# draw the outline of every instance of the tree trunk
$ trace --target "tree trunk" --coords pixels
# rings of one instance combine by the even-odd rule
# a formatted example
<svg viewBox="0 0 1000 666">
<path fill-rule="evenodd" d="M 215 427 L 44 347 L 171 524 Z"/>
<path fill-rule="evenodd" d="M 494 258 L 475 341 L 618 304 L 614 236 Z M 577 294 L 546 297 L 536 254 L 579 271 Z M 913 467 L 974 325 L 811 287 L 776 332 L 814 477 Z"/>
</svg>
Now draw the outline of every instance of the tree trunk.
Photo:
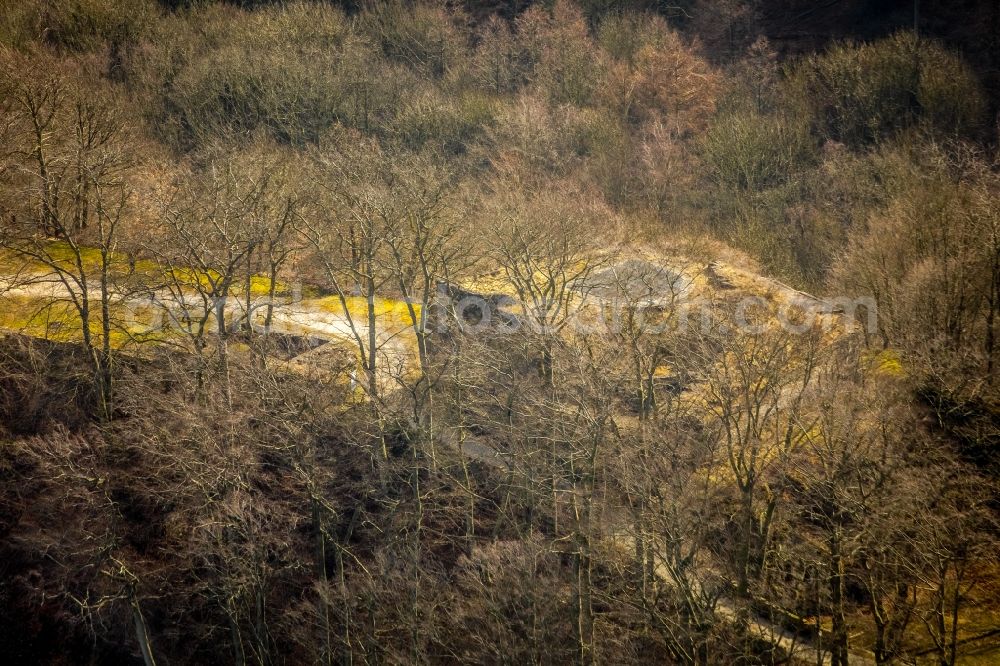
<svg viewBox="0 0 1000 666">
<path fill-rule="evenodd" d="M 135 633 L 138 642 L 145 666 L 155 666 L 155 660 L 145 621 L 140 608 L 138 601 L 133 594 L 130 594 Z"/>
<path fill-rule="evenodd" d="M 829 585 L 831 597 L 831 615 L 832 627 L 831 660 L 832 666 L 848 666 L 848 640 L 844 607 L 844 576 L 839 527 L 835 526 L 830 535 L 828 542 L 830 559 L 829 564 Z"/>
</svg>

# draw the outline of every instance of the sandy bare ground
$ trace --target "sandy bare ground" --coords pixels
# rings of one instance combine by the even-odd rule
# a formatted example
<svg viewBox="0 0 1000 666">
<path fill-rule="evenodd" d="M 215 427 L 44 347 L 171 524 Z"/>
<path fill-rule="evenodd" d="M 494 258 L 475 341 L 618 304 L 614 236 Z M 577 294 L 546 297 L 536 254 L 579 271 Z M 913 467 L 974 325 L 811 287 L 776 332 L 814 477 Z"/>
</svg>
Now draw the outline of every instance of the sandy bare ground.
<svg viewBox="0 0 1000 666">
<path fill-rule="evenodd" d="M 365 317 L 354 316 L 329 299 L 308 299 L 276 298 L 271 305 L 270 326 L 265 328 L 269 301 L 266 296 L 251 296 L 248 309 L 245 297 L 232 296 L 216 303 L 195 290 L 159 289 L 132 293 L 112 292 L 110 300 L 117 320 L 123 321 L 132 334 L 150 334 L 162 329 L 191 334 L 201 318 L 206 318 L 206 330 L 210 335 L 218 329 L 219 316 L 229 328 L 249 319 L 255 331 L 309 338 L 317 342 L 332 342 L 354 351 L 358 349 L 358 338 L 367 346 L 369 339 L 369 329 Z M 70 306 L 83 293 L 80 286 L 53 276 L 41 275 L 0 276 L 0 309 L 15 300 L 31 303 L 32 309 L 41 310 L 50 305 Z M 375 334 L 377 353 L 385 376 L 382 381 L 389 383 L 410 371 L 415 354 L 412 330 L 406 324 L 387 317 L 377 317 Z M 0 310 L 0 329 L 42 337 L 35 326 L 4 325 L 4 313 Z M 96 317 L 100 291 L 99 284 L 89 283 L 86 288 Z"/>
</svg>

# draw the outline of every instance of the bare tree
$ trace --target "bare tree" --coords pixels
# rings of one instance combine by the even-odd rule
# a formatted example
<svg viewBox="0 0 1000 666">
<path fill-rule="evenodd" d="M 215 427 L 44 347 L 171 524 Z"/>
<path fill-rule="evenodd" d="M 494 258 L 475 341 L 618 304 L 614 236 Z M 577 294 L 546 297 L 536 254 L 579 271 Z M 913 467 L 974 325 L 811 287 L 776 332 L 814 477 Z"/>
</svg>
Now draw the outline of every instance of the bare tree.
<svg viewBox="0 0 1000 666">
<path fill-rule="evenodd" d="M 848 664 L 849 650 L 847 617 L 850 610 L 846 589 L 857 564 L 871 524 L 874 507 L 892 502 L 887 494 L 893 491 L 895 476 L 903 466 L 904 448 L 898 422 L 904 415 L 899 411 L 900 398 L 889 382 L 865 377 L 866 366 L 858 357 L 858 348 L 848 348 L 830 357 L 816 378 L 814 390 L 803 405 L 802 414 L 793 416 L 804 429 L 800 453 L 793 461 L 798 488 L 796 495 L 802 506 L 799 513 L 805 525 L 815 528 L 818 534 L 814 542 L 818 566 L 817 577 L 825 583 L 831 626 L 828 644 L 833 664 Z M 876 618 L 884 615 L 876 608 Z"/>
<path fill-rule="evenodd" d="M 537 337 L 540 347 L 539 373 L 548 385 L 554 384 L 553 347 L 564 329 L 574 318 L 591 285 L 587 279 L 602 260 L 587 252 L 590 242 L 587 236 L 590 220 L 584 214 L 573 212 L 580 207 L 559 208 L 560 197 L 540 195 L 534 199 L 522 200 L 514 199 L 501 205 L 498 223 L 492 239 L 495 258 L 516 294 L 524 319 L 523 326 Z"/>
<path fill-rule="evenodd" d="M 257 331 L 258 299 L 264 298 L 264 331 L 271 327 L 281 271 L 296 249 L 292 236 L 299 219 L 297 195 L 288 189 L 281 163 L 249 153 L 228 158 L 208 155 L 203 167 L 194 166 L 175 185 L 161 204 L 160 223 L 153 243 L 147 243 L 147 251 L 160 262 L 150 286 L 158 295 L 171 325 L 183 332 L 202 361 L 199 377 L 208 366 L 207 353 L 216 352 L 220 372 L 226 377 L 229 372 L 228 342 L 241 329 L 249 333 Z M 258 269 L 267 283 L 260 294 L 255 283 Z"/>
<path fill-rule="evenodd" d="M 736 493 L 736 506 L 731 535 L 734 550 L 730 564 L 735 578 L 735 591 L 738 599 L 749 599 L 767 563 L 776 513 L 786 485 L 789 461 L 811 427 L 811 422 L 803 422 L 800 407 L 821 354 L 821 336 L 817 329 L 798 336 L 772 325 L 763 330 L 752 330 L 761 323 L 756 317 L 769 317 L 766 310 L 748 314 L 748 319 L 733 332 L 722 332 L 720 337 L 708 335 L 702 358 L 708 368 L 704 391 L 706 415 L 711 418 L 712 436 L 718 438 L 726 461 L 726 472 Z"/>
<path fill-rule="evenodd" d="M 11 123 L 15 149 L 8 154 L 4 169 L 14 174 L 14 187 L 24 187 L 9 194 L 18 201 L 0 235 L 0 244 L 26 263 L 19 273 L 31 293 L 40 293 L 49 308 L 69 307 L 78 320 L 81 342 L 93 368 L 100 412 L 106 420 L 112 417 L 113 333 L 124 325 L 115 319 L 115 304 L 124 300 L 117 287 L 126 283 L 135 266 L 118 252 L 119 237 L 131 213 L 133 186 L 129 179 L 137 161 L 131 153 L 132 132 L 121 100 L 114 92 L 71 79 L 57 68 L 36 79 L 17 69 L 26 63 L 5 53 L 0 83 L 11 106 Z"/>
</svg>

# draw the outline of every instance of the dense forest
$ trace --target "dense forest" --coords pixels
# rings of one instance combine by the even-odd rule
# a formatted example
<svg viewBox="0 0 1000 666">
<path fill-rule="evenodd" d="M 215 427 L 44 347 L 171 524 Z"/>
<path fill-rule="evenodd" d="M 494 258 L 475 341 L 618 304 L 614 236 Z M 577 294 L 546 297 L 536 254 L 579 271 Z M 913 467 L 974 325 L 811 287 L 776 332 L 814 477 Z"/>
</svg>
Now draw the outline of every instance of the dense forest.
<svg viewBox="0 0 1000 666">
<path fill-rule="evenodd" d="M 597 664 L 993 664 L 1000 658 L 1000 371 L 1000 7 L 988 1 L 608 0 L 501 1 L 0 0 L 0 653 L 7 664 Z"/>
</svg>

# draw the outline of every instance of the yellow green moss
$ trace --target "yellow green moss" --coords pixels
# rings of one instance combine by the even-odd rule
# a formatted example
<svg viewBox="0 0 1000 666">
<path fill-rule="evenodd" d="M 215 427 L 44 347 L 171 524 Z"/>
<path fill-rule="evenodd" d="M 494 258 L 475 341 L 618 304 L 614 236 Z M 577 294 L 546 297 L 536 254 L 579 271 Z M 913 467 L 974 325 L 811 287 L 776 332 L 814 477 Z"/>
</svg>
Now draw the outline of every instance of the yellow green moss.
<svg viewBox="0 0 1000 666">
<path fill-rule="evenodd" d="M 891 377 L 905 377 L 906 371 L 902 359 L 896 350 L 891 349 L 887 349 L 877 353 L 869 353 L 863 359 L 871 369 L 873 374 Z"/>
<path fill-rule="evenodd" d="M 59 342 L 79 342 L 83 340 L 83 329 L 79 312 L 69 300 L 16 295 L 0 296 L 0 328 L 33 337 Z M 156 326 L 159 313 L 152 307 L 128 308 L 114 306 L 111 313 L 114 324 L 109 336 L 112 348 L 121 348 L 130 343 L 164 339 L 170 334 Z M 99 316 L 95 313 L 90 316 L 89 329 L 95 344 L 99 344 L 103 334 Z"/>
<path fill-rule="evenodd" d="M 207 290 L 222 276 L 214 270 L 203 271 L 191 268 L 166 266 L 150 259 L 130 260 L 128 255 L 114 251 L 109 258 L 109 272 L 115 276 L 134 275 L 145 277 L 154 281 L 166 280 L 182 287 Z M 0 250 L 0 273 L 32 273 L 40 275 L 50 273 L 53 269 L 48 263 L 10 250 Z M 79 270 L 76 264 L 76 252 L 65 240 L 51 240 L 42 244 L 40 249 L 47 259 L 60 269 L 75 273 Z M 77 246 L 84 273 L 95 276 L 99 275 L 102 265 L 102 256 L 99 248 Z M 271 283 L 269 276 L 255 275 L 250 278 L 250 292 L 252 296 L 261 297 L 270 295 Z M 235 280 L 230 290 L 231 295 L 238 295 L 245 292 L 245 279 Z M 290 285 L 276 280 L 275 295 L 288 295 L 291 291 Z"/>
<path fill-rule="evenodd" d="M 376 298 L 374 303 L 375 307 L 375 318 L 380 325 L 389 329 L 413 326 L 414 320 L 410 313 L 409 305 L 404 300 L 381 298 Z M 344 305 L 339 296 L 330 296 L 306 302 L 324 311 L 339 315 L 349 314 L 353 319 L 362 324 L 367 317 L 368 309 L 368 303 L 366 298 L 355 296 L 345 298 L 347 309 L 345 314 Z M 421 304 L 412 304 L 415 317 L 419 318 L 421 314 Z"/>
</svg>

